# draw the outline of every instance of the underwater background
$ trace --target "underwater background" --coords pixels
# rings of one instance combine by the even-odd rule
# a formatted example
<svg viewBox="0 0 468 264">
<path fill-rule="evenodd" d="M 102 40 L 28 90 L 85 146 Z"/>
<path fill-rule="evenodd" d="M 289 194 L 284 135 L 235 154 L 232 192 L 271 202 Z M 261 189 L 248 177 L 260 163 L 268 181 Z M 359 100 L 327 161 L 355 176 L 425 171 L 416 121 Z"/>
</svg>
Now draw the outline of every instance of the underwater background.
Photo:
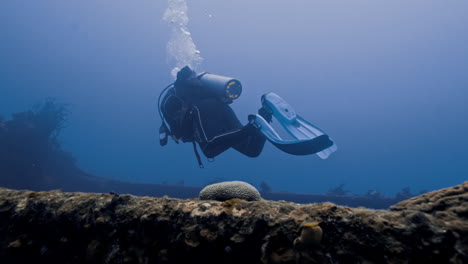
<svg viewBox="0 0 468 264">
<path fill-rule="evenodd" d="M 7 119 L 14 113 L 24 111 L 48 97 L 69 105 L 70 114 L 65 128 L 59 138 L 63 149 L 72 153 L 81 169 L 97 176 L 134 182 L 180 184 L 202 186 L 216 180 L 243 180 L 258 186 L 264 180 L 273 190 L 301 193 L 322 193 L 342 184 L 349 193 L 362 194 L 374 189 L 389 197 L 409 186 L 413 192 L 438 189 L 458 184 L 468 179 L 468 15 L 468 2 L 459 0 L 333 1 L 199 0 L 195 1 L 171 0 L 91 0 L 69 1 L 52 0 L 30 1 L 4 0 L 0 3 L 0 114 Z M 267 143 L 260 158 L 248 158 L 233 150 L 227 151 L 210 163 L 204 159 L 205 169 L 199 169 L 191 144 L 176 144 L 172 141 L 165 147 L 159 146 L 158 131 L 161 121 L 157 112 L 157 99 L 163 88 L 175 80 L 170 72 L 182 62 L 192 63 L 198 72 L 206 71 L 239 79 L 243 85 L 243 94 L 231 105 L 243 123 L 260 107 L 260 95 L 269 92 L 277 93 L 293 106 L 298 114 L 327 132 L 338 145 L 338 151 L 325 160 L 312 156 L 290 156 Z M 186 13 L 166 17 L 169 6 L 180 8 Z M 181 51 L 179 58 L 170 48 Z"/>
</svg>

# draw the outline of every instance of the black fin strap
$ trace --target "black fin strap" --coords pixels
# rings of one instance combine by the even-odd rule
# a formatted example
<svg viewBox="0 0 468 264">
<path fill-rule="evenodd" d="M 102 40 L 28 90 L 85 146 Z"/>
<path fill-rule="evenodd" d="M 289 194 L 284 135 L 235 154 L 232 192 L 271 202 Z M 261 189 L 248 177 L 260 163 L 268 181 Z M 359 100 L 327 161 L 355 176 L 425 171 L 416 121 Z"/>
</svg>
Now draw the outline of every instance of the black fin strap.
<svg viewBox="0 0 468 264">
<path fill-rule="evenodd" d="M 201 160 L 201 158 L 198 152 L 195 141 L 191 142 L 193 143 L 194 152 L 195 154 L 200 168 L 204 168 L 204 166 Z"/>
</svg>

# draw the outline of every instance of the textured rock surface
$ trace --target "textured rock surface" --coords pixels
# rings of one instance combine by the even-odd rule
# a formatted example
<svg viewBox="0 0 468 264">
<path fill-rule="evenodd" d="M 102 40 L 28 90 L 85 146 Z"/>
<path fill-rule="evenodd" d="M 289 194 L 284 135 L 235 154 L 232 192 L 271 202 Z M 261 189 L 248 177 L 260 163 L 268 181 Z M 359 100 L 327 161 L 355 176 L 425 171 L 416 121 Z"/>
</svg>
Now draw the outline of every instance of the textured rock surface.
<svg viewBox="0 0 468 264">
<path fill-rule="evenodd" d="M 258 201 L 262 199 L 260 194 L 256 188 L 248 183 L 240 181 L 227 181 L 219 183 L 212 184 L 207 186 L 201 190 L 199 198 L 202 200 L 209 200 L 224 201 L 237 198 L 248 201 Z"/>
<path fill-rule="evenodd" d="M 375 210 L 343 207 L 328 203 L 321 203 L 305 205 L 283 202 L 260 201 L 252 202 L 235 199 L 224 202 L 141 197 L 126 195 L 107 194 L 18 191 L 0 188 L 0 263 L 325 263 L 468 263 L 468 182 L 458 186 L 426 194 L 397 204 L 390 210 Z M 319 236 L 303 231 L 304 223 L 318 223 L 312 227 Z M 311 241 L 307 236 L 315 238 Z"/>
</svg>

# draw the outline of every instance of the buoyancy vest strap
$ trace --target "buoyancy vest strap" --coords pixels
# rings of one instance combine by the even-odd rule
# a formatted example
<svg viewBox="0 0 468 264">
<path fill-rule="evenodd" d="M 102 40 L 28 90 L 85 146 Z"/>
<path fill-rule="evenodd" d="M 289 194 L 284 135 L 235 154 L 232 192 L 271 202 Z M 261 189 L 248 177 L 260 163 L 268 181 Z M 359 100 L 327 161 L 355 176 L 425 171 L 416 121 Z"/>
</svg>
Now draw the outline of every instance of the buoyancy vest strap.
<svg viewBox="0 0 468 264">
<path fill-rule="evenodd" d="M 200 168 L 204 168 L 204 166 L 201 160 L 201 158 L 198 152 L 195 141 L 191 142 L 193 143 L 194 152 L 197 158 L 198 163 Z"/>
</svg>

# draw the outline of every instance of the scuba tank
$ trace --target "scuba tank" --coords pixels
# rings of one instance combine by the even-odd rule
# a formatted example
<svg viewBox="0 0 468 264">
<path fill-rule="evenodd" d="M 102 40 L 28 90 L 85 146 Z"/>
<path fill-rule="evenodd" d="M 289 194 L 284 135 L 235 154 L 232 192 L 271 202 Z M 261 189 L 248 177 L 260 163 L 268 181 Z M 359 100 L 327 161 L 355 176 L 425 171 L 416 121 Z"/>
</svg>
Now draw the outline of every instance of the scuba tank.
<svg viewBox="0 0 468 264">
<path fill-rule="evenodd" d="M 166 116 L 166 112 L 162 109 L 170 109 L 173 102 L 178 100 L 167 100 L 168 97 L 177 98 L 181 101 L 185 100 L 183 95 L 190 96 L 216 97 L 228 104 L 229 104 L 239 97 L 242 92 L 242 86 L 239 80 L 232 78 L 205 72 L 198 75 L 189 67 L 185 66 L 178 72 L 176 82 L 169 85 L 163 89 L 158 98 L 158 111 L 162 121 L 163 121 L 159 131 L 160 135 L 160 143 L 162 146 L 167 144 L 167 140 L 168 136 L 173 134 L 175 128 L 169 125 L 174 123 L 171 116 Z M 171 94 L 170 89 L 174 89 L 180 81 L 179 90 L 181 97 L 177 96 L 178 93 L 174 90 Z M 194 86 L 186 82 L 195 79 L 199 84 Z"/>
<path fill-rule="evenodd" d="M 229 77 L 222 76 L 209 73 L 205 72 L 197 76 L 202 86 L 201 91 L 204 95 L 209 96 L 214 96 L 219 98 L 229 104 L 231 103 L 241 95 L 242 91 L 242 86 L 239 80 Z"/>
</svg>

